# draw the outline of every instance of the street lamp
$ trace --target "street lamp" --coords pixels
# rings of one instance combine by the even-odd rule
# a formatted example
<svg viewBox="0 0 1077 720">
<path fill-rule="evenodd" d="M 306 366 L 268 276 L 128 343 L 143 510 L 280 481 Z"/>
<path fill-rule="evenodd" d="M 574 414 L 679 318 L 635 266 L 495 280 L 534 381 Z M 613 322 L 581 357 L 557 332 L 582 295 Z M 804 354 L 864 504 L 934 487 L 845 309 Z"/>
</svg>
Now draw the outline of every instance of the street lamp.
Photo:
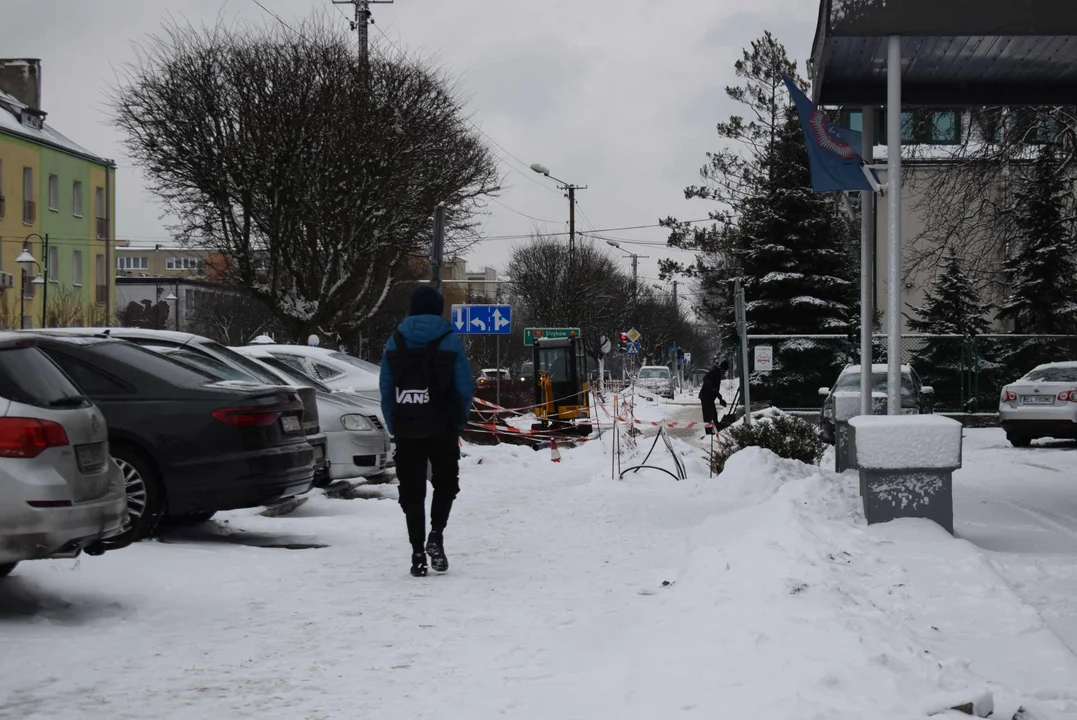
<svg viewBox="0 0 1077 720">
<path fill-rule="evenodd" d="M 26 273 L 32 272 L 36 264 L 41 271 L 31 284 L 36 285 L 43 285 L 42 300 L 42 328 L 47 327 L 47 305 L 49 270 L 48 264 L 49 248 L 49 237 L 47 233 L 43 236 L 37 233 L 31 233 L 24 238 L 24 243 L 28 242 L 35 237 L 42 242 L 43 250 L 43 257 L 41 262 L 37 261 L 29 251 L 28 246 L 24 245 L 24 249 L 16 261 Z M 23 298 L 22 307 L 24 313 L 25 298 Z M 20 325 L 24 325 L 24 320 L 20 317 Z"/>
<path fill-rule="evenodd" d="M 26 328 L 25 317 L 25 288 L 27 276 L 32 273 L 37 262 L 26 246 L 16 259 L 16 263 L 19 265 L 22 271 L 20 274 L 21 279 L 20 298 L 21 302 L 20 307 L 20 328 Z M 37 284 L 36 277 L 32 284 Z"/>
<path fill-rule="evenodd" d="M 549 169 L 539 163 L 535 163 L 530 166 L 533 171 L 549 178 L 560 184 L 558 188 L 567 191 L 566 197 L 568 198 L 570 207 L 569 220 L 569 240 L 570 262 L 574 256 L 575 240 L 575 194 L 576 190 L 580 190 L 587 189 L 587 186 L 578 186 L 559 179 L 551 175 Z"/>
</svg>

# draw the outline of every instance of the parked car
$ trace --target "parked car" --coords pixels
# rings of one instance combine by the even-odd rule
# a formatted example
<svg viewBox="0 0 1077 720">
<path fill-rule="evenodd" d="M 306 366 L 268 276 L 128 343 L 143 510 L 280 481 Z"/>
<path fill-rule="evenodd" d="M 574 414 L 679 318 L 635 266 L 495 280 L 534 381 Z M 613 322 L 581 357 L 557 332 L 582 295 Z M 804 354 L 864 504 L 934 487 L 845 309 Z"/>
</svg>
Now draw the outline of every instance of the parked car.
<svg viewBox="0 0 1077 720">
<path fill-rule="evenodd" d="M 534 382 L 534 361 L 526 361 L 521 364 L 520 375 L 520 379 L 525 381 Z"/>
<path fill-rule="evenodd" d="M 674 383 L 670 369 L 665 366 L 642 366 L 636 378 L 636 386 L 651 391 L 663 397 L 674 398 Z"/>
<path fill-rule="evenodd" d="M 122 473 L 109 454 L 108 432 L 104 415 L 28 337 L 14 333 L 0 333 L 0 577 L 9 575 L 20 561 L 57 557 L 76 557 L 82 550 L 94 555 L 126 544 L 113 540 L 124 533 L 128 511 Z"/>
<path fill-rule="evenodd" d="M 261 364 L 266 370 L 280 377 L 282 382 L 312 390 L 316 395 L 323 429 L 328 439 L 329 477 L 334 480 L 366 477 L 382 473 L 389 465 L 392 452 L 390 437 L 378 417 L 374 406 L 356 397 L 342 393 L 333 393 L 329 387 L 302 373 L 256 346 L 241 348 L 250 361 Z"/>
<path fill-rule="evenodd" d="M 277 344 L 259 339 L 247 347 L 256 347 L 285 362 L 297 370 L 325 384 L 334 390 L 342 390 L 358 395 L 375 404 L 380 404 L 380 391 L 379 387 L 380 367 L 374 364 L 337 351 L 324 348 L 297 345 Z"/>
<path fill-rule="evenodd" d="M 1060 362 L 1038 366 L 1019 380 L 1004 387 L 1001 393 L 999 409 L 1000 422 L 1012 446 L 1027 447 L 1033 440 L 1046 437 L 1069 439 L 1077 439 L 1077 362 Z"/>
<path fill-rule="evenodd" d="M 306 440 L 302 420 L 304 405 L 293 388 L 222 381 L 210 374 L 123 340 L 52 333 L 37 333 L 38 345 L 95 404 L 107 419 L 109 452 L 123 473 L 134 537 L 147 537 L 163 516 L 203 521 L 219 510 L 261 506 L 310 491 L 315 473 L 314 451 Z"/>
<path fill-rule="evenodd" d="M 818 390 L 819 395 L 824 398 L 819 421 L 821 435 L 826 442 L 833 444 L 835 440 L 834 399 L 836 393 L 850 393 L 859 397 L 861 386 L 861 365 L 848 365 L 841 372 L 832 388 L 822 387 Z M 933 412 L 934 388 L 923 384 L 919 376 L 909 364 L 901 365 L 902 380 L 901 391 L 901 414 L 929 414 Z M 888 381 L 888 365 L 875 363 L 872 367 L 872 398 L 873 415 L 885 415 L 887 411 Z"/>
<path fill-rule="evenodd" d="M 148 349 L 169 354 L 175 359 L 194 364 L 218 379 L 275 386 L 281 384 L 279 378 L 244 356 L 204 336 L 171 331 L 135 328 L 63 328 L 36 331 L 40 333 L 87 336 L 105 336 L 127 340 Z M 308 442 L 314 450 L 317 482 L 323 482 L 328 476 L 327 438 L 320 428 L 319 410 L 313 389 L 303 388 L 297 390 L 304 405 L 303 426 Z"/>
</svg>

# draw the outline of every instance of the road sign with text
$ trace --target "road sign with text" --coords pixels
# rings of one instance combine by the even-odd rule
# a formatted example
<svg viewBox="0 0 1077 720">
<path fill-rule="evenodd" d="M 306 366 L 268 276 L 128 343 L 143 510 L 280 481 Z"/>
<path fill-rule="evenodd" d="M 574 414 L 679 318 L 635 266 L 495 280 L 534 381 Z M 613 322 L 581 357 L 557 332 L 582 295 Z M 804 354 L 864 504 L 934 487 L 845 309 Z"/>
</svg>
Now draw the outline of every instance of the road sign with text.
<svg viewBox="0 0 1077 720">
<path fill-rule="evenodd" d="M 508 335 L 511 331 L 511 307 L 507 305 L 453 305 L 450 320 L 454 330 L 459 334 L 494 335 Z"/>
<path fill-rule="evenodd" d="M 580 337 L 581 333 L 579 328 L 524 328 L 524 342 L 525 346 L 533 346 L 535 339 L 566 339 L 572 337 Z"/>
</svg>

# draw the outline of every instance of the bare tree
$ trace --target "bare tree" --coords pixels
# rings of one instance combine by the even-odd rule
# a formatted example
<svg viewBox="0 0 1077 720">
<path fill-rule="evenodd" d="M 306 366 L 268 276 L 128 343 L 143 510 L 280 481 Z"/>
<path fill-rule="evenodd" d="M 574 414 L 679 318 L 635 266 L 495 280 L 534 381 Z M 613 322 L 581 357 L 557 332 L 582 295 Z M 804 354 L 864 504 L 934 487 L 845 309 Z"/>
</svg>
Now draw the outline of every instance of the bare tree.
<svg viewBox="0 0 1077 720">
<path fill-rule="evenodd" d="M 202 293 L 193 305 L 188 322 L 190 332 L 213 339 L 225 345 L 245 345 L 260 334 L 267 334 L 281 341 L 301 339 L 281 337 L 280 322 L 265 304 L 257 300 L 245 297 L 239 292 L 223 290 Z"/>
<path fill-rule="evenodd" d="M 171 214 L 181 219 L 173 230 L 183 243 L 214 250 L 228 258 L 224 278 L 270 308 L 290 335 L 302 337 L 312 331 L 341 332 L 360 326 L 381 308 L 402 265 L 428 246 L 433 208 L 445 202 L 452 222 L 451 242 L 466 243 L 483 196 L 492 194 L 498 183 L 496 159 L 461 112 L 461 100 L 445 74 L 420 61 L 373 56 L 367 66 L 356 57 L 353 40 L 320 17 L 293 28 L 218 25 L 205 30 L 169 24 L 162 35 L 148 40 L 113 97 L 117 125 L 127 133 L 127 146 Z"/>
</svg>

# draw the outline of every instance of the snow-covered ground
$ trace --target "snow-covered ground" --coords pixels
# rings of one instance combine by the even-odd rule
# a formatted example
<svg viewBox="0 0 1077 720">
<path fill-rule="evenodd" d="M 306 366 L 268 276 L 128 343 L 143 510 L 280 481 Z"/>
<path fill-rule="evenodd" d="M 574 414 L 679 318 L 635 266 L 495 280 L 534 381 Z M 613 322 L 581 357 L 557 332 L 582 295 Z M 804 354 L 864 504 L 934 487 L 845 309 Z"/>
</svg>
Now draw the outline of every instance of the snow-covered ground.
<svg viewBox="0 0 1077 720">
<path fill-rule="evenodd" d="M 925 520 L 867 527 L 860 516 L 855 475 L 839 476 L 751 449 L 732 458 L 723 476 L 709 479 L 694 432 L 674 441 L 691 475 L 683 483 L 650 471 L 611 480 L 610 437 L 562 451 L 561 464 L 550 463 L 550 453 L 517 446 L 465 447 L 463 490 L 445 538 L 452 566 L 448 575 L 410 578 L 404 524 L 393 485 L 367 487 L 359 500 L 313 498 L 289 517 L 265 518 L 252 511 L 229 513 L 204 527 L 98 558 L 25 564 L 0 585 L 0 718 L 144 720 L 424 718 L 661 718 L 676 714 L 710 718 L 920 718 L 986 688 L 994 693 L 997 717 L 1008 719 L 1023 702 L 1058 720 L 1077 717 L 1077 611 L 1077 501 L 1070 469 L 1074 446 L 1018 451 L 1006 447 L 1000 432 L 976 430 L 966 436 L 966 461 L 957 483 L 958 541 Z M 694 412 L 688 404 L 666 406 L 665 417 L 688 421 Z M 673 468 L 661 443 L 650 462 Z"/>
</svg>

